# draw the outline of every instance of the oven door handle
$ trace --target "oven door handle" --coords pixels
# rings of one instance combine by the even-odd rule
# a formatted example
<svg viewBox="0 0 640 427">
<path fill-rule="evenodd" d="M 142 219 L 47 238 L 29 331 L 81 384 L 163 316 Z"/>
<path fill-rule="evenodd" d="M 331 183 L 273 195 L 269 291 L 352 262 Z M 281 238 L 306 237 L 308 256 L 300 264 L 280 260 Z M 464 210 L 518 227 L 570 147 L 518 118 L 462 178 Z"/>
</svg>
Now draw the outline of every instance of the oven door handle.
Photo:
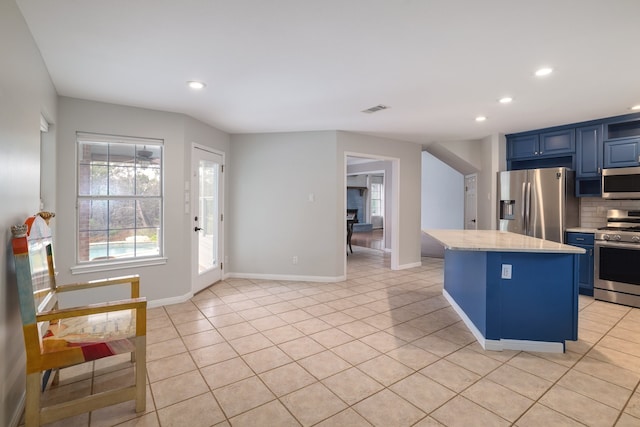
<svg viewBox="0 0 640 427">
<path fill-rule="evenodd" d="M 640 250 L 640 244 L 634 243 L 616 242 L 600 240 L 596 240 L 594 246 L 596 250 L 601 247 L 616 248 L 621 248 L 635 250 Z"/>
</svg>

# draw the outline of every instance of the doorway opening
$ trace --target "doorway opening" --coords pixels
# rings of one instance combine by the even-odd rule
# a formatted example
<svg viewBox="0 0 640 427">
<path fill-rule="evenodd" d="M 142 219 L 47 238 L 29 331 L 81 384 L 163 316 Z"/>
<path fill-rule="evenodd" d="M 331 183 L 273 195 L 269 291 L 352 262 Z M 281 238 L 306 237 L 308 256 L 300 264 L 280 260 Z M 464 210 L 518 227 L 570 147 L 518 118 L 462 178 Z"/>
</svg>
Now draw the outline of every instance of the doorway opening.
<svg viewBox="0 0 640 427">
<path fill-rule="evenodd" d="M 478 226 L 477 221 L 477 174 L 465 175 L 465 184 L 464 192 L 465 196 L 464 203 L 464 229 L 469 230 L 477 230 Z"/>
<path fill-rule="evenodd" d="M 385 193 L 385 169 L 372 171 L 347 173 L 347 206 L 348 223 L 351 233 L 351 238 L 349 244 L 364 247 L 381 250 L 385 249 Z M 347 157 L 347 167 L 349 171 L 349 166 L 366 164 L 366 160 L 361 158 Z"/>
<path fill-rule="evenodd" d="M 397 233 L 393 230 L 398 230 L 397 215 L 399 188 L 397 188 L 399 181 L 399 159 L 381 157 L 360 153 L 345 153 L 345 205 L 347 216 L 345 231 L 347 247 L 345 259 L 345 270 L 347 261 L 354 262 L 359 255 L 372 254 L 371 251 L 378 251 L 380 255 L 388 257 L 391 269 L 398 269 L 398 258 L 397 254 L 398 242 Z"/>
</svg>

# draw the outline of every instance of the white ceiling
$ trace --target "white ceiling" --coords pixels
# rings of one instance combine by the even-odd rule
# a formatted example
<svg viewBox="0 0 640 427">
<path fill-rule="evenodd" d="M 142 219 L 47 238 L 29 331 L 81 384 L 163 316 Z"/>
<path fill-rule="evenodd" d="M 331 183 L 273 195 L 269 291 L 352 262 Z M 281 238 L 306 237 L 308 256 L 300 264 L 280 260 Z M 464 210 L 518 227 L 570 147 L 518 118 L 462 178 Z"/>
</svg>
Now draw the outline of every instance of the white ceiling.
<svg viewBox="0 0 640 427">
<path fill-rule="evenodd" d="M 17 0 L 60 95 L 188 114 L 229 133 L 324 130 L 347 130 L 423 143 L 482 138 L 493 133 L 508 133 L 629 113 L 629 107 L 640 103 L 640 0 L 174 0 L 119 0 L 97 1 L 63 0 Z M 537 79 L 532 73 L 542 65 L 554 67 L 553 75 Z M 186 87 L 186 80 L 202 80 L 208 86 L 198 93 Z M 380 103 L 392 108 L 369 115 L 360 111 Z M 500 105 L 497 100 L 507 94 L 515 99 L 510 105 Z M 485 123 L 475 123 L 476 115 L 488 116 Z"/>
</svg>

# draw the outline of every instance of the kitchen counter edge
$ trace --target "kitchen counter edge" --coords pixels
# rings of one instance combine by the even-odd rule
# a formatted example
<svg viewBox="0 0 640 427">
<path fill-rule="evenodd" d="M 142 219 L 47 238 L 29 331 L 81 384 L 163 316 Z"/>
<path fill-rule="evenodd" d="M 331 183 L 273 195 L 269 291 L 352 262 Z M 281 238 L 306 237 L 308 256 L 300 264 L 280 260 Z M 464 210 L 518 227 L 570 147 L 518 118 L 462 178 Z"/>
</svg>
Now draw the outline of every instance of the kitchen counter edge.
<svg viewBox="0 0 640 427">
<path fill-rule="evenodd" d="M 423 231 L 445 246 L 445 248 L 450 250 L 471 251 L 502 252 L 554 253 L 582 254 L 586 252 L 584 249 L 573 246 L 527 236 L 509 232 L 496 230 L 458 230 L 428 229 Z"/>
</svg>

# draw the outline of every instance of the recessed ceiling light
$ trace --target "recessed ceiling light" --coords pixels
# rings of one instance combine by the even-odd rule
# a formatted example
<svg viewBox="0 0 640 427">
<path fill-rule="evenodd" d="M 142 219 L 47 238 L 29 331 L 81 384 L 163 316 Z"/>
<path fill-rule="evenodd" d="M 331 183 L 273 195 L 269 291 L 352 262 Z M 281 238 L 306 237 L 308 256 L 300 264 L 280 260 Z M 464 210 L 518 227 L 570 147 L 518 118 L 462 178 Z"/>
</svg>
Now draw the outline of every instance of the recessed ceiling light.
<svg viewBox="0 0 640 427">
<path fill-rule="evenodd" d="M 632 110 L 640 110 L 640 104 L 636 105 L 633 106 L 629 108 Z"/>
<path fill-rule="evenodd" d="M 551 68 L 545 67 L 538 69 L 535 73 L 535 75 L 539 77 L 544 76 L 546 76 L 552 73 L 553 69 Z"/>
<path fill-rule="evenodd" d="M 499 98 L 499 102 L 503 104 L 507 104 L 512 102 L 514 100 L 510 97 L 504 97 L 500 99 Z"/>
<path fill-rule="evenodd" d="M 197 81 L 188 81 L 187 84 L 191 89 L 195 89 L 198 90 L 203 89 L 206 85 L 205 83 Z"/>
<path fill-rule="evenodd" d="M 487 118 L 484 116 L 479 116 L 475 118 L 475 121 L 478 122 L 482 122 L 486 121 Z"/>
</svg>

